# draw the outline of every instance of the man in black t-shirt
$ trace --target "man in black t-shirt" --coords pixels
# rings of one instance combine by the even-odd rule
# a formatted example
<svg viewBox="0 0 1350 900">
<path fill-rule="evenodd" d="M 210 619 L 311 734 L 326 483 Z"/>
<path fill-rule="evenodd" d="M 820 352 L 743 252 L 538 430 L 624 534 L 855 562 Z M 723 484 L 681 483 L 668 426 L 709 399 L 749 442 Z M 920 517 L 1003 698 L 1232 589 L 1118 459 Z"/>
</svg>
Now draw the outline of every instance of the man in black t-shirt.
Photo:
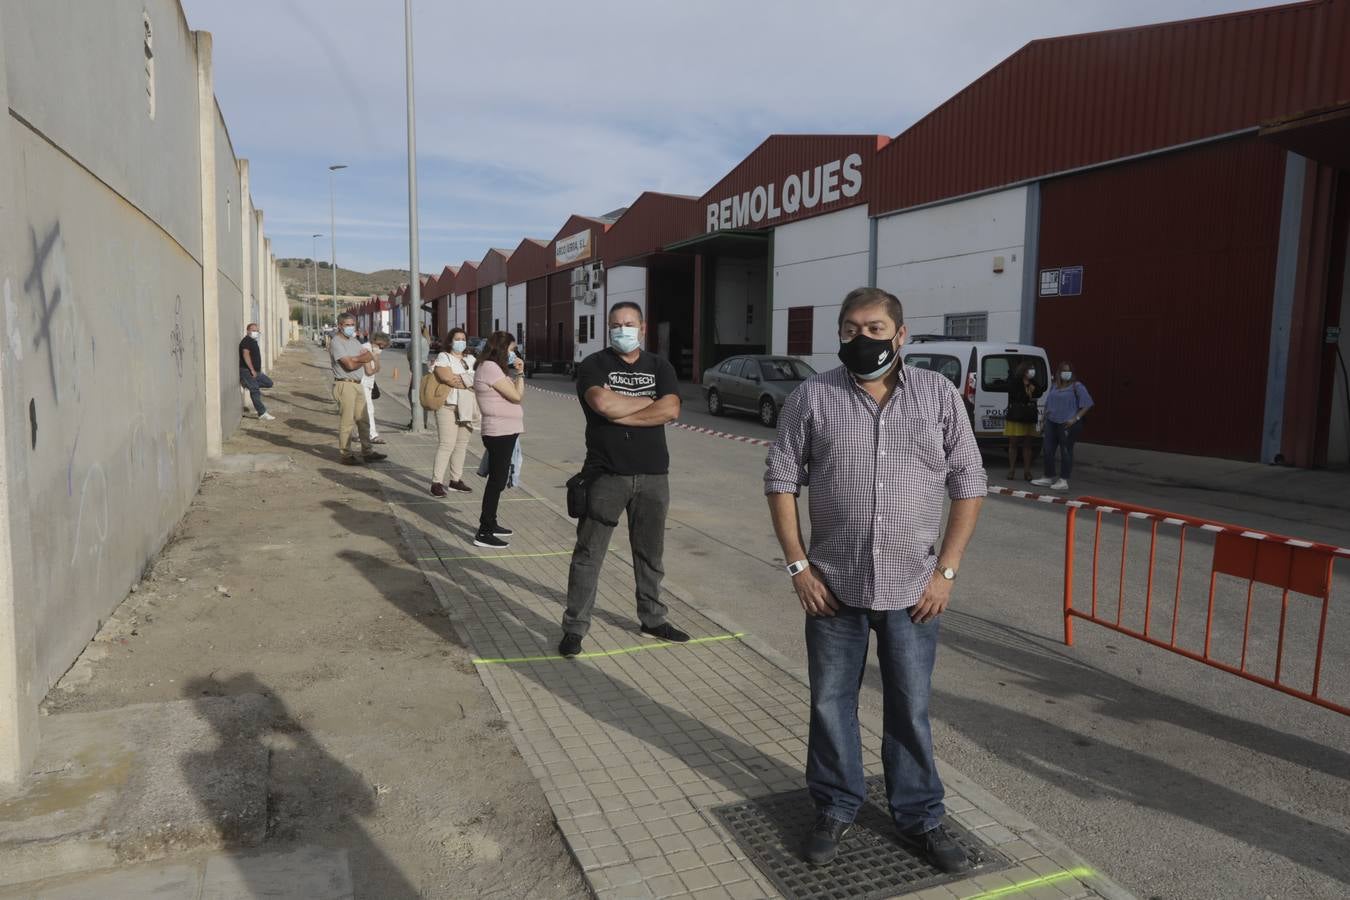
<svg viewBox="0 0 1350 900">
<path fill-rule="evenodd" d="M 641 349 L 646 334 L 641 307 L 631 302 L 619 302 L 609 311 L 609 347 L 587 357 L 579 366 L 577 391 L 587 420 L 585 469 L 598 473 L 590 483 L 586 514 L 578 523 L 577 539 L 569 570 L 568 597 L 559 652 L 563 657 L 576 657 L 589 627 L 601 568 L 620 513 L 627 513 L 635 573 L 637 611 L 642 633 L 673 642 L 686 642 L 690 636 L 666 622 L 667 608 L 660 598 L 665 521 L 669 503 L 668 477 L 669 459 L 664 426 L 678 417 L 680 405 L 676 372 L 666 359 Z"/>
<path fill-rule="evenodd" d="M 239 344 L 239 365 L 241 385 L 248 390 L 259 419 L 269 421 L 276 418 L 268 413 L 262 399 L 261 389 L 265 388 L 270 389 L 274 387 L 272 380 L 262 372 L 262 366 L 259 342 L 260 330 L 257 323 L 248 323 L 246 334 Z"/>
</svg>

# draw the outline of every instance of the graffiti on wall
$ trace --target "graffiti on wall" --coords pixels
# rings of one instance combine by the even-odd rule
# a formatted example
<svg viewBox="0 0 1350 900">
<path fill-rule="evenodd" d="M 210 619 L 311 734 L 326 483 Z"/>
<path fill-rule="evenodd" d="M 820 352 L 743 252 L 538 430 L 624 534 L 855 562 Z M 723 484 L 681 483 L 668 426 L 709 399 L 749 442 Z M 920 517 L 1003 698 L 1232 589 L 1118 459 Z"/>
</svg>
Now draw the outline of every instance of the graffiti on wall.
<svg viewBox="0 0 1350 900">
<path fill-rule="evenodd" d="M 32 266 L 25 279 L 24 290 L 35 297 L 38 304 L 38 323 L 32 344 L 34 351 L 46 345 L 48 369 L 53 394 L 59 402 L 56 351 L 53 341 L 53 322 L 63 297 L 68 294 L 65 278 L 64 244 L 61 239 L 60 223 L 56 222 L 39 242 L 37 230 L 30 227 L 32 250 Z"/>
</svg>

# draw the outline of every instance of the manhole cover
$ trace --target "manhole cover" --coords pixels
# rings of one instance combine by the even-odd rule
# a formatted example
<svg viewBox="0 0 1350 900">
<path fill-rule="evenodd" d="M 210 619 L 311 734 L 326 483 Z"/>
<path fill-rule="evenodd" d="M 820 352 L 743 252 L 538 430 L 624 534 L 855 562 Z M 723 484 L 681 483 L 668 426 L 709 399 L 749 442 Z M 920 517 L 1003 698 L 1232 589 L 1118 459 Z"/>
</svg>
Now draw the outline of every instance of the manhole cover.
<svg viewBox="0 0 1350 900">
<path fill-rule="evenodd" d="M 868 799 L 834 862 L 824 867 L 811 867 L 800 858 L 800 844 L 816 818 L 814 803 L 805 789 L 719 807 L 714 811 L 745 853 L 789 900 L 877 900 L 1008 867 L 1009 861 L 950 819 L 945 823 L 973 861 L 974 871 L 957 876 L 944 874 L 908 852 L 898 840 L 886 806 L 883 777 L 868 778 Z"/>
</svg>

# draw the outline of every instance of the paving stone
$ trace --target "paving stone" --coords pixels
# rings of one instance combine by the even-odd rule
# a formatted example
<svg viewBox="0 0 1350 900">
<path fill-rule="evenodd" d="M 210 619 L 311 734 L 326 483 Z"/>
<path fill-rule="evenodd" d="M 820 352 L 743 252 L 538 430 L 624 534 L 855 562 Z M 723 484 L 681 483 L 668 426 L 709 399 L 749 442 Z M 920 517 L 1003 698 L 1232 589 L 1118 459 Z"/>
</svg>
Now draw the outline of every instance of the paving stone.
<svg viewBox="0 0 1350 900">
<path fill-rule="evenodd" d="M 679 872 L 680 878 L 691 892 L 713 887 L 719 885 L 718 879 L 708 867 L 703 867 Z"/>
</svg>

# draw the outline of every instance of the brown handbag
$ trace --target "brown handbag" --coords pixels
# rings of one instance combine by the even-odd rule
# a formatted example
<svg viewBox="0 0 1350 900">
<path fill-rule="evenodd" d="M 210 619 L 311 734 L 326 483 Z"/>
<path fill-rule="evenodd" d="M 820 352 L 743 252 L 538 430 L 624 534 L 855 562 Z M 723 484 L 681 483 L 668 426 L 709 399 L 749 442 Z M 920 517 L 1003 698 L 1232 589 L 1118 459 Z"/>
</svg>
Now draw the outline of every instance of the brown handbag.
<svg viewBox="0 0 1350 900">
<path fill-rule="evenodd" d="M 442 383 L 429 371 L 422 376 L 419 388 L 419 403 L 425 410 L 434 411 L 444 406 L 447 397 L 451 389 L 450 385 Z"/>
</svg>

